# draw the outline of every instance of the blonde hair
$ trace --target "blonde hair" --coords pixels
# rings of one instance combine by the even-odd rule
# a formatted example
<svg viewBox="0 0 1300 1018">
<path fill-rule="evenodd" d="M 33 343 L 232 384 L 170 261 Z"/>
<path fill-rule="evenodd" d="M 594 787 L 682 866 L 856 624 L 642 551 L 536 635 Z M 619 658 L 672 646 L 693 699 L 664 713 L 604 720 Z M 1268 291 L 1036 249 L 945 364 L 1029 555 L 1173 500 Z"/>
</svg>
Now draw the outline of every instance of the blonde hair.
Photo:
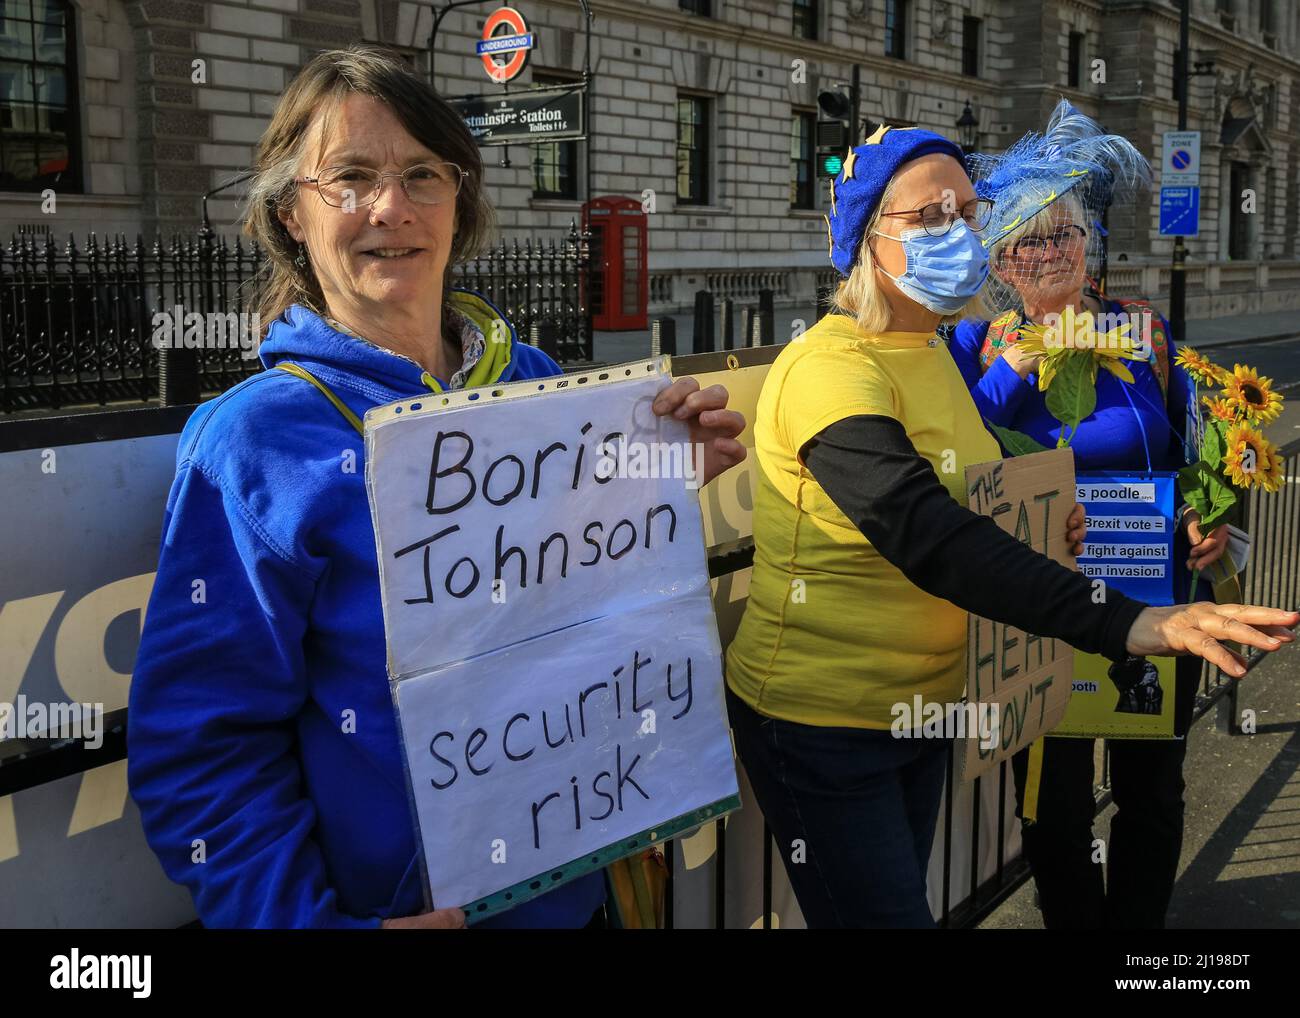
<svg viewBox="0 0 1300 1018">
<path fill-rule="evenodd" d="M 869 218 L 857 258 L 848 278 L 841 281 L 831 300 L 833 307 L 854 318 L 860 330 L 870 335 L 888 331 L 893 312 L 884 289 L 880 285 L 876 272 L 877 264 L 869 246 L 870 239 L 877 228 L 881 217 L 894 196 L 894 178 L 890 179 L 878 205 Z M 972 313 L 980 301 L 978 295 L 955 314 L 942 317 L 939 324 L 953 324 Z"/>
<path fill-rule="evenodd" d="M 494 216 L 483 190 L 483 169 L 478 147 L 460 115 L 397 54 L 376 46 L 359 45 L 318 53 L 298 72 L 281 99 L 258 145 L 253 177 L 249 185 L 243 230 L 264 249 L 269 262 L 257 307 L 265 330 L 292 304 L 301 304 L 324 314 L 325 300 L 311 263 L 295 265 L 300 248 L 277 215 L 293 208 L 299 193 L 294 181 L 307 154 L 308 132 L 318 112 L 322 116 L 321 145 L 328 139 L 342 102 L 351 95 L 366 95 L 382 100 L 417 142 L 468 173 L 456 201 L 456 230 L 443 283 L 444 298 L 454 265 L 475 256 L 492 231 Z"/>
</svg>

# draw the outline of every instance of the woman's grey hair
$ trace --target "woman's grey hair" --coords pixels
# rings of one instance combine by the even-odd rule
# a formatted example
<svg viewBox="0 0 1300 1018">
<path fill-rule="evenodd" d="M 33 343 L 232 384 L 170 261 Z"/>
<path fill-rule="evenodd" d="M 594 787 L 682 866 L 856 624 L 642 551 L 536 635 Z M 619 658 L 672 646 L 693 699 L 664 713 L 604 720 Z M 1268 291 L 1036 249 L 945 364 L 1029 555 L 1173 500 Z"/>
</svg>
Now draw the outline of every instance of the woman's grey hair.
<svg viewBox="0 0 1300 1018">
<path fill-rule="evenodd" d="M 483 167 L 478 147 L 462 118 L 399 54 L 376 46 L 358 45 L 319 53 L 298 72 L 278 104 L 258 146 L 253 177 L 249 185 L 243 229 L 265 250 L 269 264 L 257 309 L 266 329 L 292 304 L 299 303 L 323 314 L 326 302 L 310 262 L 298 266 L 299 247 L 278 217 L 280 212 L 294 208 L 299 193 L 294 179 L 302 174 L 305 161 L 318 155 L 332 132 L 343 101 L 350 95 L 367 95 L 384 102 L 416 141 L 468 173 L 456 201 L 456 228 L 444 281 L 445 294 L 453 266 L 476 255 L 493 232 L 494 216 L 483 189 Z M 322 117 L 316 152 L 307 152 L 316 115 Z"/>
</svg>

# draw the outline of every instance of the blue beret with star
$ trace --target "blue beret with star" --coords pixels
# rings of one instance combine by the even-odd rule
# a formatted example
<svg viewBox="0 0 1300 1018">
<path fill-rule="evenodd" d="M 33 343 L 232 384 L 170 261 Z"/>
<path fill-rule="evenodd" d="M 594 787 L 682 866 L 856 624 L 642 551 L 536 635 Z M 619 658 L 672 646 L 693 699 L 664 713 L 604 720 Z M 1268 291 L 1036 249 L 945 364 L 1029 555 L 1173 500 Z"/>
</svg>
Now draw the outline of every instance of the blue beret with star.
<svg viewBox="0 0 1300 1018">
<path fill-rule="evenodd" d="M 868 221 L 877 207 L 890 180 L 903 163 L 933 153 L 950 155 L 964 166 L 964 152 L 956 143 L 936 133 L 918 128 L 897 128 L 882 124 L 864 143 L 849 151 L 840 174 L 831 182 L 831 212 L 826 216 L 831 261 L 842 276 L 849 276 L 857 259 Z"/>
</svg>

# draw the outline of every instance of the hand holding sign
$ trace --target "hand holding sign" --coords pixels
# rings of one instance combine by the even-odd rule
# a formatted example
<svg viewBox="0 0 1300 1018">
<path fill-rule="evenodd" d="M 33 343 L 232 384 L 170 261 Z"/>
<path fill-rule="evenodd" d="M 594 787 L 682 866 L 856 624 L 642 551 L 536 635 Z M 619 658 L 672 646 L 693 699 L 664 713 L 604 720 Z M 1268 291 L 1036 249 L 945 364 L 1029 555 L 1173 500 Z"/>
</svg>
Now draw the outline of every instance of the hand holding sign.
<svg viewBox="0 0 1300 1018">
<path fill-rule="evenodd" d="M 413 916 L 386 919 L 381 922 L 381 929 L 463 929 L 467 926 L 464 910 L 457 908 L 449 908 L 430 911 Z"/>
<path fill-rule="evenodd" d="M 703 450 L 703 466 L 699 484 L 706 484 L 723 471 L 742 462 L 746 456 L 746 449 L 737 439 L 745 428 L 745 419 L 740 413 L 727 410 L 728 390 L 720 384 L 701 389 L 695 378 L 686 377 L 677 380 L 655 398 L 653 409 L 656 415 L 673 417 L 688 423 L 692 450 Z M 700 464 L 695 464 L 696 472 L 700 472 Z"/>
<path fill-rule="evenodd" d="M 1086 514 L 1084 506 L 1077 502 L 1066 520 L 1066 542 L 1070 547 L 1073 554 L 1077 556 L 1083 554 L 1083 546 L 1086 536 Z"/>
</svg>

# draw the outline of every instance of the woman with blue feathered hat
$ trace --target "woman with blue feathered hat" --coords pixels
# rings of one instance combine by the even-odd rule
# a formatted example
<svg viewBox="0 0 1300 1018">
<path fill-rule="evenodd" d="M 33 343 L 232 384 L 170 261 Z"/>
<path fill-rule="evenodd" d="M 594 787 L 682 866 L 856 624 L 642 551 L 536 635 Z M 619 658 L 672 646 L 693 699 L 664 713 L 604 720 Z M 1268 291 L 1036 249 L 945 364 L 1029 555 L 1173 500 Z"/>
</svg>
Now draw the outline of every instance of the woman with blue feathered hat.
<svg viewBox="0 0 1300 1018">
<path fill-rule="evenodd" d="M 1185 465 L 1189 412 L 1195 412 L 1194 389 L 1175 362 L 1167 322 L 1144 301 L 1111 299 L 1094 286 L 1106 236 L 1100 221 L 1109 206 L 1129 202 L 1150 185 L 1150 165 L 1126 139 L 1109 133 L 1062 99 L 1043 133 L 1028 134 L 1003 154 L 968 157 L 977 192 L 996 204 L 983 241 L 990 255 L 991 277 L 983 297 L 991 319 L 962 321 L 953 335 L 951 350 L 981 416 L 992 425 L 1025 435 L 1048 447 L 1065 438 L 1074 451 L 1077 471 L 1173 471 Z M 1174 699 L 1174 739 L 1110 740 L 1110 777 L 1118 812 L 1111 823 L 1108 876 L 1096 862 L 1092 828 L 1094 745 L 1092 738 L 1049 737 L 1012 760 L 1025 849 L 1035 876 L 1045 923 L 1049 928 L 1162 927 L 1179 859 L 1183 826 L 1182 763 L 1201 662 L 1186 657 L 1177 663 Z M 1096 410 L 1071 426 L 1055 418 L 1039 380 L 1046 367 L 1043 344 L 1019 343 L 1039 325 L 1052 325 L 1064 343 L 1077 332 L 1074 321 L 1127 324 L 1135 353 L 1117 369 L 1096 371 Z M 1227 540 L 1226 526 L 1202 536 L 1196 511 L 1185 507 L 1178 520 L 1174 562 L 1203 570 L 1222 556 Z M 1190 572 L 1173 577 L 1167 602 L 1192 598 Z M 1146 664 L 1131 660 L 1112 669 L 1111 678 L 1122 688 L 1128 668 L 1137 676 Z M 1210 599 L 1206 583 L 1196 597 Z"/>
<path fill-rule="evenodd" d="M 1223 663 L 1233 676 L 1244 670 L 1215 639 L 1232 635 L 1271 650 L 1292 638 L 1279 627 L 1300 621 L 1300 613 L 1206 605 L 1153 608 L 1120 594 L 1096 604 L 1087 578 L 1042 556 L 965 506 L 964 467 L 1001 458 L 936 327 L 955 319 L 986 282 L 988 259 L 982 239 L 993 209 L 976 195 L 957 144 L 924 129 L 882 127 L 849 154 L 832 188 L 828 227 L 831 259 L 843 278 L 831 313 L 780 352 L 765 379 L 755 417 L 754 565 L 746 611 L 726 657 L 729 710 L 737 748 L 807 922 L 814 927 L 932 927 L 926 875 L 951 743 L 919 731 L 894 732 L 898 704 L 957 704 L 965 684 L 967 610 L 1116 659 L 1140 653 L 1195 653 Z M 1062 522 L 1070 543 L 1081 540 L 1082 514 Z"/>
</svg>

